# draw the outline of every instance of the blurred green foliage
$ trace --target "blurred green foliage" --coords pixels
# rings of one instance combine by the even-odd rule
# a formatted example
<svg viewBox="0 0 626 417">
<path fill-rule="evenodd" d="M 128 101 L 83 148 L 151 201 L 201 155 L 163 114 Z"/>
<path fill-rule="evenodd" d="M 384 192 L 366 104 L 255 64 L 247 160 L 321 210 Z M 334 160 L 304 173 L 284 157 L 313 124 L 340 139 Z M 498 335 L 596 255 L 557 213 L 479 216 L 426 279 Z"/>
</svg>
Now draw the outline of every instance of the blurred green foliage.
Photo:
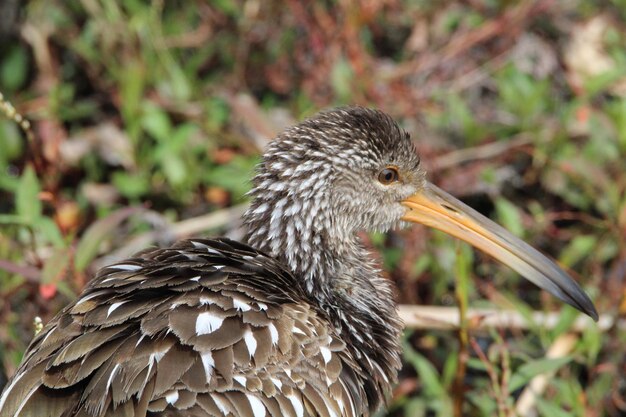
<svg viewBox="0 0 626 417">
<path fill-rule="evenodd" d="M 625 290 L 626 240 L 626 3 L 620 0 L 606 2 L 490 1 L 454 2 L 370 1 L 309 3 L 248 0 L 192 1 L 32 0 L 21 5 L 18 30 L 0 40 L 0 90 L 33 124 L 37 142 L 28 144 L 14 122 L 0 118 L 0 328 L 0 363 L 11 374 L 32 335 L 33 316 L 48 320 L 77 293 L 109 253 L 150 231 L 163 232 L 154 244 L 167 244 L 171 223 L 243 203 L 263 143 L 284 126 L 326 107 L 352 103 L 379 107 L 400 120 L 411 133 L 433 180 L 552 256 L 569 269 L 594 298 L 601 313 L 614 320 L 626 314 Z M 365 237 L 399 288 L 399 302 L 410 304 L 454 305 L 461 299 L 461 309 L 490 306 L 518 309 L 527 319 L 529 331 L 473 331 L 469 322 L 459 331 L 411 331 L 403 339 L 405 365 L 389 411 L 394 416 L 449 416 L 460 397 L 465 416 L 512 415 L 523 387 L 539 372 L 556 372 L 535 404 L 539 416 L 623 416 L 626 333 L 617 326 L 604 331 L 591 327 L 580 335 L 573 351 L 560 358 L 545 359 L 545 352 L 558 337 L 572 331 L 578 313 L 541 294 L 536 288 L 440 233 L 417 229 Z M 562 311 L 555 328 L 545 329 L 533 322 L 531 312 L 537 309 Z M 224 233 L 237 225 L 223 224 L 202 233 Z M 459 369 L 464 353 L 468 356 L 459 386 Z"/>
</svg>

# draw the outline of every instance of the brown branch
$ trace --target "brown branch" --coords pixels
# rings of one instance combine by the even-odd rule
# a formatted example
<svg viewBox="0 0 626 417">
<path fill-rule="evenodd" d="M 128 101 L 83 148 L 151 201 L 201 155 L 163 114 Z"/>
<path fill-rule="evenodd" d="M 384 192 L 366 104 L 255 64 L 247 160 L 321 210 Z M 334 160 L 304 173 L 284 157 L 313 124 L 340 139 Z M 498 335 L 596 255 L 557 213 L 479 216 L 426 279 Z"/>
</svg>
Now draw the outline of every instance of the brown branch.
<svg viewBox="0 0 626 417">
<path fill-rule="evenodd" d="M 531 144 L 532 140 L 530 136 L 526 134 L 519 134 L 509 140 L 505 141 L 492 142 L 468 148 L 451 151 L 445 154 L 435 158 L 429 163 L 430 171 L 437 171 L 455 167 L 461 164 L 472 161 L 484 159 L 490 159 L 510 151 L 512 149 L 517 148 Z"/>
<path fill-rule="evenodd" d="M 19 265 L 14 263 L 7 260 L 0 259 L 0 269 L 4 270 L 10 273 L 20 275 L 24 277 L 29 283 L 38 284 L 40 281 L 41 272 L 38 268 L 30 266 L 24 265 Z"/>
</svg>

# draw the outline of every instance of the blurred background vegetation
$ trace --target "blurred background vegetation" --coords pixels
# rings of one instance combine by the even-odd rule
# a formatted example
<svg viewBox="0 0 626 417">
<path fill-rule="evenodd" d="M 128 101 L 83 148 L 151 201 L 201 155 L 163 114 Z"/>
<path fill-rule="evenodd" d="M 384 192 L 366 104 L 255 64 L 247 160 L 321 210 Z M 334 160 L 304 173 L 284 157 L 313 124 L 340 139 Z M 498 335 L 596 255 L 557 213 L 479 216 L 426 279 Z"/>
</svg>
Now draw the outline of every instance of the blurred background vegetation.
<svg viewBox="0 0 626 417">
<path fill-rule="evenodd" d="M 151 244 L 164 245 L 187 235 L 238 235 L 238 216 L 245 204 L 248 181 L 265 143 L 282 128 L 331 105 L 358 104 L 377 107 L 393 115 L 412 135 L 432 180 L 561 262 L 593 297 L 606 325 L 575 326 L 577 313 L 481 255 L 443 235 L 421 228 L 364 237 L 399 288 L 399 301 L 404 304 L 447 306 L 513 308 L 523 313 L 526 328 L 476 329 L 467 321 L 459 331 L 423 329 L 407 331 L 404 343 L 406 363 L 388 413 L 394 416 L 626 416 L 626 328 L 621 320 L 626 310 L 626 0 L 563 1 L 462 0 L 454 1 L 369 0 L 312 2 L 263 0 L 214 1 L 6 0 L 0 3 L 0 92 L 32 123 L 35 139 L 30 144 L 14 122 L 0 117 L 0 385 L 13 373 L 33 333 L 35 316 L 46 322 L 82 289 L 99 266 Z M 548 380 L 525 409 L 519 404 L 530 379 L 546 371 Z M 559 312 L 555 325 L 546 327 L 533 323 L 532 310 Z M 567 350 L 552 356 L 556 341 L 570 340 Z"/>
</svg>

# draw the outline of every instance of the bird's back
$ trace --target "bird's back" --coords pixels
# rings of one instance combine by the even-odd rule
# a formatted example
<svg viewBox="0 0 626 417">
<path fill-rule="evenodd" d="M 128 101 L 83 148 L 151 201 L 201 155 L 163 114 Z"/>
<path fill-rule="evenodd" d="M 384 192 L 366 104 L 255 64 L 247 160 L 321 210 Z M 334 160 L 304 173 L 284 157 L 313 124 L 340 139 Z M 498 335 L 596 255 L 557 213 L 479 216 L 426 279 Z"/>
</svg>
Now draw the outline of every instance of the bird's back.
<svg viewBox="0 0 626 417">
<path fill-rule="evenodd" d="M 367 406 L 356 400 L 363 397 L 362 380 L 345 345 L 337 335 L 323 311 L 315 307 L 299 283 L 280 263 L 248 246 L 229 240 L 195 240 L 182 241 L 171 248 L 145 251 L 128 260 L 103 269 L 78 299 L 63 310 L 31 343 L 22 364 L 0 398 L 0 417 L 121 416 L 295 416 L 356 416 L 368 413 Z"/>
</svg>

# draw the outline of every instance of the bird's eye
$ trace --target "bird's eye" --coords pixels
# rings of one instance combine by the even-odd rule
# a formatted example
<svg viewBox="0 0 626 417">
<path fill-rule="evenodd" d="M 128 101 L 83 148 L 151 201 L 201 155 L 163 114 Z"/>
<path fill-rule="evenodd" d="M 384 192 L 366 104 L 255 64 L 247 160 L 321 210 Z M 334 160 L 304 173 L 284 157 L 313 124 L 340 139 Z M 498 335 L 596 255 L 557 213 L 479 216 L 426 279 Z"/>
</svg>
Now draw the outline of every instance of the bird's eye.
<svg viewBox="0 0 626 417">
<path fill-rule="evenodd" d="M 386 185 L 396 182 L 399 180 L 399 175 L 398 170 L 394 167 L 388 167 L 379 172 L 378 179 L 378 180 L 381 184 Z"/>
</svg>

